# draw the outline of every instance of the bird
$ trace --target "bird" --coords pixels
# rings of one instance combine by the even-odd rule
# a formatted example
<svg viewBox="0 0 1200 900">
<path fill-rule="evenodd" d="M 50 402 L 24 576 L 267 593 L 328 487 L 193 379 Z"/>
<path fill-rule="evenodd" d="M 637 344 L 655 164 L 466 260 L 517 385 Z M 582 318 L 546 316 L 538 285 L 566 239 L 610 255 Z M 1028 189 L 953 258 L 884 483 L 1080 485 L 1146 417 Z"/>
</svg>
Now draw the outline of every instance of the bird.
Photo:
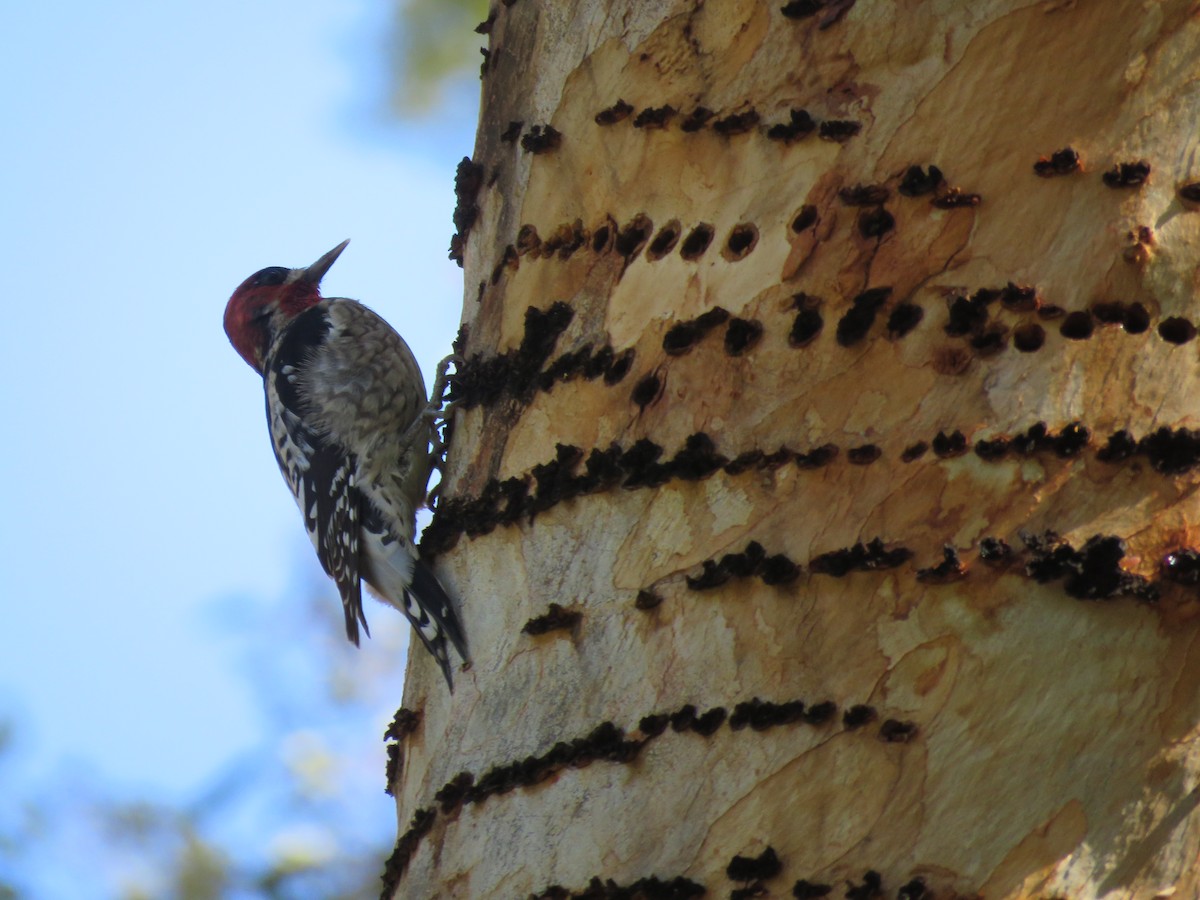
<svg viewBox="0 0 1200 900">
<path fill-rule="evenodd" d="M 269 435 L 277 463 L 299 507 L 322 568 L 336 583 L 344 608 L 346 637 L 358 647 L 360 627 L 369 636 L 362 600 L 362 586 L 406 615 L 453 691 L 449 644 L 466 664 L 469 660 L 464 631 L 450 598 L 414 545 L 415 511 L 423 502 L 433 456 L 428 448 L 440 410 L 449 358 L 440 365 L 432 402 L 427 401 L 422 373 L 407 343 L 384 319 L 355 299 L 321 297 L 320 281 L 349 243 L 347 239 L 304 268 L 265 267 L 244 280 L 231 295 L 224 312 L 224 329 L 235 350 L 263 379 Z"/>
</svg>

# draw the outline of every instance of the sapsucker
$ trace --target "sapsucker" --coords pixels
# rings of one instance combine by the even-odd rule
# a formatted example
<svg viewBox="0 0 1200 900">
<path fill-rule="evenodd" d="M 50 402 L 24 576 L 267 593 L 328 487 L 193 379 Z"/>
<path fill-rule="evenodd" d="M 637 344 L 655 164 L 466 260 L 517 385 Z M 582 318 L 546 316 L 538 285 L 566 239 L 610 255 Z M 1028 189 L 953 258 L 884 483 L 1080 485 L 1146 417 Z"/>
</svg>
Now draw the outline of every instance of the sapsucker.
<svg viewBox="0 0 1200 900">
<path fill-rule="evenodd" d="M 264 380 L 268 425 L 276 460 L 295 497 L 323 568 L 335 580 L 343 603 L 347 638 L 358 645 L 360 625 L 369 634 L 362 605 L 361 582 L 408 617 L 421 641 L 437 661 L 452 689 L 448 642 L 467 660 L 465 636 L 448 596 L 413 545 L 415 511 L 423 501 L 431 464 L 429 443 L 441 393 L 428 405 L 422 375 L 408 345 L 382 318 L 355 300 L 320 297 L 319 282 L 346 246 L 347 240 L 306 268 L 267 267 L 255 273 L 236 289 L 225 308 L 224 327 L 233 347 Z"/>
</svg>

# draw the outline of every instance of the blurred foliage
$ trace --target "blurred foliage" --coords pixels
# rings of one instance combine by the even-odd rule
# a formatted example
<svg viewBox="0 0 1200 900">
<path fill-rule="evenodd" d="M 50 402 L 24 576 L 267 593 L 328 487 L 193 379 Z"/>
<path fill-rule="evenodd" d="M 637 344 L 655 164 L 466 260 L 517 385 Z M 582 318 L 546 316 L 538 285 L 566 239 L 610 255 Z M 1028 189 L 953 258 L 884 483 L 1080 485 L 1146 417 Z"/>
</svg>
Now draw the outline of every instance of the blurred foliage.
<svg viewBox="0 0 1200 900">
<path fill-rule="evenodd" d="M 398 0 L 397 16 L 392 49 L 393 73 L 392 107 L 400 116 L 429 111 L 436 105 L 448 83 L 477 77 L 482 59 L 478 49 L 485 45 L 487 38 L 473 30 L 488 16 L 489 0 Z"/>
<path fill-rule="evenodd" d="M 273 601 L 231 597 L 218 626 L 240 642 L 244 671 L 261 706 L 267 739 L 227 765 L 190 797 L 171 799 L 145 796 L 104 781 L 81 766 L 68 766 L 39 781 L 23 777 L 20 721 L 0 716 L 0 854 L 0 900 L 51 897 L 111 897 L 123 900 L 274 900 L 378 897 L 383 863 L 393 848 L 397 826 L 393 801 L 383 793 L 386 754 L 382 736 L 400 694 L 409 628 L 405 618 L 378 605 L 373 612 L 370 650 L 358 651 L 342 637 L 341 603 L 313 559 L 298 583 Z"/>
</svg>

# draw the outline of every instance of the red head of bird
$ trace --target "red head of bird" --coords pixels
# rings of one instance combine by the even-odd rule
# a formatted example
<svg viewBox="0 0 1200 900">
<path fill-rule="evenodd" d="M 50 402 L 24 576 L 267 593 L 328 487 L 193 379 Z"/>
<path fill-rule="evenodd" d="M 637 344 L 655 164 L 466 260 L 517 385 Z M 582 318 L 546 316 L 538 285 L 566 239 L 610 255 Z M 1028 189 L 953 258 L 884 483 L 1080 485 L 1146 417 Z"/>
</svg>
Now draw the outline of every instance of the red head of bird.
<svg viewBox="0 0 1200 900">
<path fill-rule="evenodd" d="M 291 269 L 275 266 L 262 269 L 250 276 L 235 290 L 227 304 L 224 316 L 225 331 L 236 351 L 256 371 L 262 374 L 266 355 L 275 337 L 297 315 L 320 301 L 320 281 L 347 245 L 347 239 L 307 267 Z"/>
</svg>

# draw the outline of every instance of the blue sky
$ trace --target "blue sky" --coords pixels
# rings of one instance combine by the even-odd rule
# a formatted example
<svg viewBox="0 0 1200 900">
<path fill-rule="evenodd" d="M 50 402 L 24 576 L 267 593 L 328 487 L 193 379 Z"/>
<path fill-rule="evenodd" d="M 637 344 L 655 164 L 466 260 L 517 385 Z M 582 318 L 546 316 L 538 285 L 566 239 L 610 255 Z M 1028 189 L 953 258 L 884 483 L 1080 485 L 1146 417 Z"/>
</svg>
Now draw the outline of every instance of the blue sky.
<svg viewBox="0 0 1200 900">
<path fill-rule="evenodd" d="M 362 298 L 404 333 L 427 372 L 449 349 L 461 310 L 461 271 L 447 260 L 454 165 L 472 150 L 478 83 L 465 85 L 432 121 L 397 122 L 385 115 L 392 2 L 372 0 L 87 4 L 45 1 L 0 7 L 3 142 L 0 146 L 0 268 L 5 298 L 0 336 L 0 491 L 0 719 L 15 722 L 18 758 L 34 781 L 71 767 L 126 790 L 190 796 L 262 737 L 263 721 L 246 679 L 247 662 L 235 628 L 241 610 L 287 616 L 289 592 L 318 581 L 316 564 L 267 443 L 260 381 L 230 348 L 222 330 L 223 304 L 241 279 L 265 265 L 305 265 L 348 236 L 351 244 L 324 281 L 325 293 Z M 397 642 L 375 640 L 350 660 L 368 674 L 395 662 Z M 378 697 L 382 717 L 399 703 L 398 669 Z M 391 614 L 377 606 L 372 623 Z"/>
</svg>

